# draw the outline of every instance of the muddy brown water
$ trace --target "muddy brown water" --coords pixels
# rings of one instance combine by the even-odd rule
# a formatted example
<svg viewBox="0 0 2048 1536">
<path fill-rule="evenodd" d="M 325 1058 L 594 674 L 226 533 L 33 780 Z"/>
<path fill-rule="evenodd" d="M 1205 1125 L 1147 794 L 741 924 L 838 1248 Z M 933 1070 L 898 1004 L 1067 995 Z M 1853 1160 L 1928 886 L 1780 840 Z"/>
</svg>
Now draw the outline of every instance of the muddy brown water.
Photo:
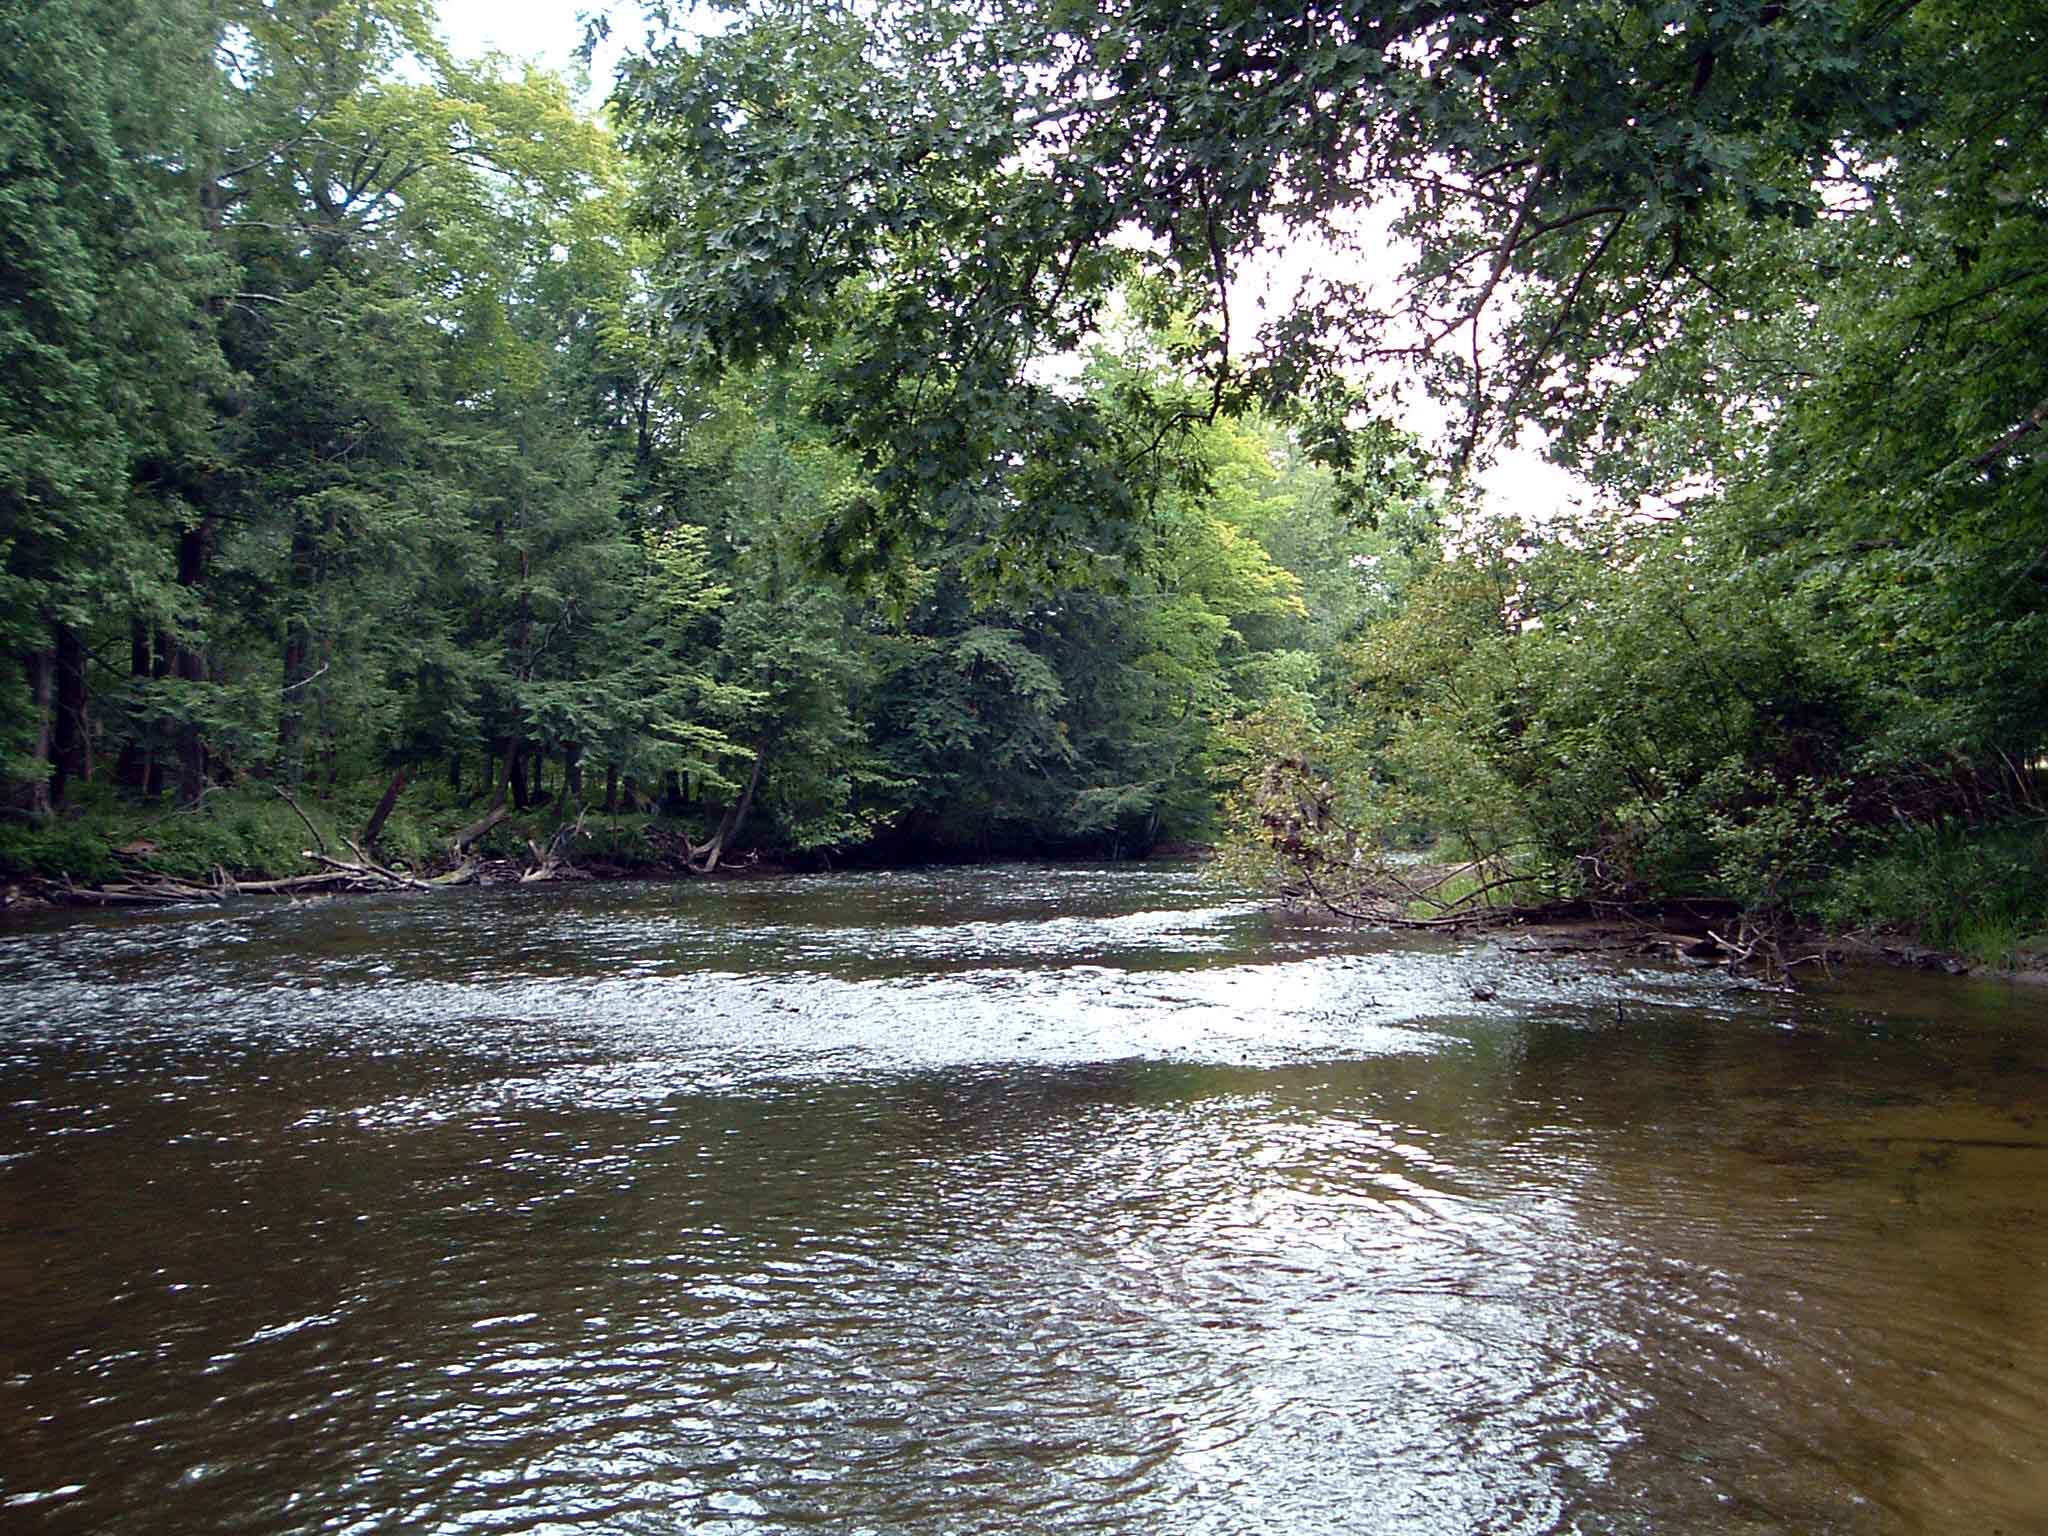
<svg viewBox="0 0 2048 1536">
<path fill-rule="evenodd" d="M 34 1532 L 2036 1532 L 2048 1523 L 2048 996 L 1987 981 L 1874 974 L 1788 997 L 1697 971 L 1401 941 L 1290 924 L 1176 869 L 1019 867 L 690 886 L 614 885 L 39 921 L 0 932 L 0 1529 Z"/>
</svg>

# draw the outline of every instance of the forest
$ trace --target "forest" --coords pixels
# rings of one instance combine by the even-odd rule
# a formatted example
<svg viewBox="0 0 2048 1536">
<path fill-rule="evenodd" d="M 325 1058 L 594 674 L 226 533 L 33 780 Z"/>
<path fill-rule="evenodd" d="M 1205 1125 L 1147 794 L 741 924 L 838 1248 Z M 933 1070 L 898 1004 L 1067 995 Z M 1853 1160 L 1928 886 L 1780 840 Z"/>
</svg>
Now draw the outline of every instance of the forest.
<svg viewBox="0 0 2048 1536">
<path fill-rule="evenodd" d="M 25 880 L 292 875 L 316 822 L 366 865 L 422 872 L 471 846 L 716 867 L 1030 855 L 1112 857 L 1220 843 L 1235 868 L 1344 909 L 1424 922 L 1495 906 L 1719 903 L 1752 927 L 1885 928 L 1997 960 L 2048 929 L 2048 13 L 2030 0 L 1557 0 L 1340 6 L 1316 0 L 762 0 L 644 8 L 608 89 L 447 49 L 426 0 L 0 0 L 0 871 Z M 1588 488 L 1577 511 L 1525 508 L 1480 489 L 1489 462 L 1539 448 Z M 1459 882 L 1416 891 L 1387 856 L 1419 848 Z"/>
</svg>

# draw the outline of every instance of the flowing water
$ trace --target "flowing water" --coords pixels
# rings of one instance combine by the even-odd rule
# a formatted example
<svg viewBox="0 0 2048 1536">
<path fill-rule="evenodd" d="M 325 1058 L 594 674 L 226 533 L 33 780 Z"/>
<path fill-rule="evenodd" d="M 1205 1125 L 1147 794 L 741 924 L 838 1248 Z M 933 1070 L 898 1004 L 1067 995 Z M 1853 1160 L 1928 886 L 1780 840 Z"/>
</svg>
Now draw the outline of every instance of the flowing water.
<svg viewBox="0 0 2048 1536">
<path fill-rule="evenodd" d="M 2048 1521 L 2048 997 L 1995 982 L 1877 975 L 1787 997 L 1692 969 L 1392 940 L 1287 922 L 1172 870 L 1031 867 L 680 886 L 603 885 L 45 921 L 0 932 L 0 1528 L 30 1532 L 775 1532 L 906 1533 L 2029 1532 Z"/>
</svg>

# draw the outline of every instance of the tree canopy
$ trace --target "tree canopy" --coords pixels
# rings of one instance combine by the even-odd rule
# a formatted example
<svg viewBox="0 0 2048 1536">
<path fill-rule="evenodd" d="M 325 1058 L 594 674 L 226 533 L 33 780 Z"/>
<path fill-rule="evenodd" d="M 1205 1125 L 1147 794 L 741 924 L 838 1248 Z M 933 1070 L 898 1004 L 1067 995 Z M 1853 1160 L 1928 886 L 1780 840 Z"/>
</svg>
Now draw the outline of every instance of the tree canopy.
<svg viewBox="0 0 2048 1536">
<path fill-rule="evenodd" d="M 549 74 L 450 55 L 420 0 L 272 0 L 134 8 L 0 2 L 0 282 L 0 541 L 0 774 L 29 822 L 112 796 L 198 805 L 220 785 L 384 786 L 376 828 L 401 794 L 532 810 L 592 803 L 674 824 L 695 868 L 748 840 L 796 856 L 1133 848 L 1233 832 L 1290 877 L 1364 868 L 1391 843 L 1433 839 L 1497 887 L 1596 903 L 1694 897 L 1849 921 L 1898 907 L 1902 859 L 1956 870 L 1953 884 L 2048 894 L 2040 764 L 2048 743 L 2048 16 L 2021 0 L 1283 5 L 1107 0 L 746 0 L 703 12 L 656 4 L 599 117 Z M 1522 439 L 1585 476 L 1597 509 L 1574 517 L 1479 501 L 1471 471 Z M 1426 442 L 1401 427 L 1425 394 L 1444 430 Z"/>
</svg>

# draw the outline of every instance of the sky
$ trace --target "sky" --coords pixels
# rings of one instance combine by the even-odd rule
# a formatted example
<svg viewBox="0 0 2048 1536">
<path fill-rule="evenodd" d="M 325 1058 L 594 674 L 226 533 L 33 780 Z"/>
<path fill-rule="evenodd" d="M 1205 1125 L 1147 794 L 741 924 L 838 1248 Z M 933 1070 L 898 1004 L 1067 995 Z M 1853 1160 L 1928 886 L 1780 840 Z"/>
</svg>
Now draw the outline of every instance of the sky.
<svg viewBox="0 0 2048 1536">
<path fill-rule="evenodd" d="M 534 59 L 552 68 L 567 69 L 582 34 L 581 13 L 600 8 L 604 0 L 440 0 L 439 11 L 443 30 L 459 56 L 468 57 L 487 51 L 498 51 L 523 59 Z"/>
<path fill-rule="evenodd" d="M 571 55 L 584 39 L 584 13 L 608 12 L 617 35 L 639 36 L 639 5 L 636 0 L 440 0 L 440 28 L 460 57 L 474 57 L 479 53 L 508 53 L 517 59 L 533 59 L 547 68 L 568 74 L 576 67 Z M 604 57 L 601 52 L 594 75 L 602 92 Z"/>
<path fill-rule="evenodd" d="M 636 40 L 640 34 L 638 0 L 438 0 L 442 28 L 458 56 L 471 57 L 492 50 L 568 73 L 574 70 L 573 52 L 582 39 L 585 12 L 609 12 L 616 36 Z M 1524 448 L 1507 452 L 1480 478 L 1484 499 L 1490 510 L 1540 521 L 1573 501 L 1587 498 L 1588 488 L 1574 477 L 1544 461 L 1538 453 Z M 1327 257 L 1313 252 L 1294 252 L 1270 263 L 1271 297 L 1280 302 L 1291 296 L 1302 275 Z M 1418 399 L 1404 425 L 1431 439 L 1437 439 L 1445 419 L 1441 411 Z M 617 57 L 616 44 L 608 57 L 601 51 L 592 72 L 594 100 L 602 97 L 611 61 Z M 1255 288 L 1239 290 L 1239 300 L 1250 309 L 1257 303 Z M 1240 334 L 1249 333 L 1248 314 L 1233 321 Z"/>
</svg>

